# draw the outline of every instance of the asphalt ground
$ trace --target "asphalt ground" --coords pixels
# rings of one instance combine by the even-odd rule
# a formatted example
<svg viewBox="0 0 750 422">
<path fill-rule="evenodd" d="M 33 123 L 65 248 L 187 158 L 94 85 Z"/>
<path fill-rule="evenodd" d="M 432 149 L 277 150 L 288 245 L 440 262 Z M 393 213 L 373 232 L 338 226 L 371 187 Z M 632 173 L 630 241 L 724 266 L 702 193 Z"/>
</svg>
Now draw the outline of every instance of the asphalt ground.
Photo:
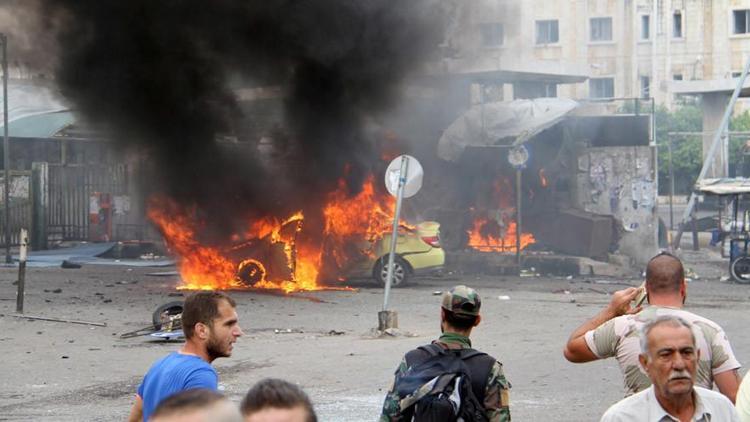
<svg viewBox="0 0 750 422">
<path fill-rule="evenodd" d="M 372 334 L 383 299 L 382 290 L 367 282 L 351 283 L 356 291 L 321 291 L 287 295 L 264 291 L 234 291 L 240 322 L 246 334 L 235 346 L 233 357 L 215 361 L 225 393 L 237 403 L 252 384 L 265 377 L 279 377 L 300 384 L 312 397 L 321 421 L 376 421 L 394 370 L 403 353 L 439 335 L 439 293 L 458 283 L 476 287 L 483 298 L 483 321 L 472 335 L 474 346 L 495 356 L 504 364 L 506 375 L 512 384 L 511 411 L 515 421 L 594 421 L 623 395 L 621 376 L 614 360 L 578 365 L 566 362 L 561 353 L 569 332 L 608 303 L 610 292 L 642 282 L 639 277 L 616 279 L 601 277 L 549 277 L 465 276 L 449 273 L 440 278 L 421 279 L 393 291 L 392 308 L 398 312 L 402 335 L 382 338 Z M 125 420 L 137 386 L 152 361 L 180 347 L 180 343 L 153 341 L 147 337 L 120 339 L 120 334 L 150 325 L 152 312 L 161 304 L 180 299 L 176 277 L 147 277 L 153 269 L 90 265 L 80 269 L 28 268 L 25 307 L 26 315 L 30 315 L 105 323 L 105 327 L 14 318 L 16 289 L 12 284 L 17 275 L 15 269 L 0 268 L 0 375 L 0 420 L 45 421 L 100 421 Z M 750 362 L 750 337 L 747 332 L 750 287 L 725 281 L 726 262 L 713 252 L 684 252 L 691 276 L 687 309 L 712 319 L 724 326 L 740 362 Z"/>
</svg>

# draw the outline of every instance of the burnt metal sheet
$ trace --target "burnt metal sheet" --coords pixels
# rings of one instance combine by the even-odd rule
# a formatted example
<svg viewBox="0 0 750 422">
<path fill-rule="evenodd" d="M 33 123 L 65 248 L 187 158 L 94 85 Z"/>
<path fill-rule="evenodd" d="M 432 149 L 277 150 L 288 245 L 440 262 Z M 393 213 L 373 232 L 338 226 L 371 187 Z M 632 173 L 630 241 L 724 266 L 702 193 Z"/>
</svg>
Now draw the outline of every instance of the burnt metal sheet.
<svg viewBox="0 0 750 422">
<path fill-rule="evenodd" d="M 576 210 L 568 210 L 560 212 L 556 220 L 556 228 L 545 241 L 553 250 L 563 253 L 580 256 L 584 256 L 606 260 L 614 237 L 614 219 L 610 216 L 599 215 Z"/>
</svg>

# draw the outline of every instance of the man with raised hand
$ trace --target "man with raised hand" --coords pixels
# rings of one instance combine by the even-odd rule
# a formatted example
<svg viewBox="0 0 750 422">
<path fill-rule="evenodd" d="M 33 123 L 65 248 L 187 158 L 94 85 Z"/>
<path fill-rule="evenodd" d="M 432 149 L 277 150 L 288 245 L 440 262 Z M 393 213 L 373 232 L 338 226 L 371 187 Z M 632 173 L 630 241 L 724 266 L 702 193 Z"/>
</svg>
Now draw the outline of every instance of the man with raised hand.
<svg viewBox="0 0 750 422">
<path fill-rule="evenodd" d="M 696 385 L 709 389 L 715 384 L 721 392 L 734 402 L 739 384 L 738 371 L 740 364 L 735 357 L 726 335 L 719 325 L 708 319 L 682 309 L 687 296 L 687 288 L 682 264 L 678 258 L 666 253 L 661 253 L 650 260 L 647 266 L 645 286 L 650 306 L 632 308 L 631 303 L 639 293 L 638 288 L 628 288 L 614 293 L 608 306 L 575 330 L 571 335 L 564 350 L 564 355 L 570 362 L 581 363 L 615 356 L 624 377 L 626 396 L 647 389 L 652 382 L 639 364 L 639 348 L 638 332 L 648 322 L 660 316 L 669 315 L 680 317 L 696 327 L 697 346 L 700 351 L 696 381 Z"/>
</svg>

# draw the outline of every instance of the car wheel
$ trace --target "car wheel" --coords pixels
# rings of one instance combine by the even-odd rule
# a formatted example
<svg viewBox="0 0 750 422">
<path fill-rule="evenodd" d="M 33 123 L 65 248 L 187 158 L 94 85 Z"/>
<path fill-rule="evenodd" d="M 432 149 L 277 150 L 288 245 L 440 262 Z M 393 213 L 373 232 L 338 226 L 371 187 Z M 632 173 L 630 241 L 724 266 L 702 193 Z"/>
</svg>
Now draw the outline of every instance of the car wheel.
<svg viewBox="0 0 750 422">
<path fill-rule="evenodd" d="M 396 256 L 394 260 L 393 272 L 392 287 L 400 287 L 406 284 L 409 278 L 409 267 L 405 260 L 400 257 Z M 387 283 L 388 261 L 388 257 L 386 256 L 378 260 L 375 266 L 373 273 L 374 278 L 379 285 L 383 286 Z"/>
<path fill-rule="evenodd" d="M 154 312 L 152 316 L 153 325 L 155 330 L 161 330 L 163 325 L 165 325 L 170 321 L 170 317 L 178 315 L 182 313 L 184 305 L 182 301 L 174 301 L 162 305 L 157 308 Z"/>
<path fill-rule="evenodd" d="M 730 267 L 730 274 L 733 280 L 738 283 L 745 284 L 750 283 L 750 256 L 738 256 L 731 262 Z"/>
<path fill-rule="evenodd" d="M 246 287 L 252 287 L 256 284 L 264 280 L 266 276 L 266 271 L 261 263 L 253 259 L 247 259 L 240 264 L 238 268 L 236 277 L 239 282 Z"/>
</svg>

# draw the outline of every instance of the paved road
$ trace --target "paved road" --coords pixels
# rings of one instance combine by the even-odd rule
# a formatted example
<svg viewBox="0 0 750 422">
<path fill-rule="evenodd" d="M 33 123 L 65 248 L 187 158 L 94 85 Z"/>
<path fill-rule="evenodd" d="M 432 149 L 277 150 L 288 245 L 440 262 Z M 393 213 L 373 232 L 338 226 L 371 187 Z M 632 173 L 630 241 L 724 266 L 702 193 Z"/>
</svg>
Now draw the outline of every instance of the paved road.
<svg viewBox="0 0 750 422">
<path fill-rule="evenodd" d="M 622 395 L 620 374 L 613 360 L 576 366 L 565 361 L 560 352 L 570 331 L 608 302 L 608 293 L 625 286 L 638 284 L 640 280 L 452 276 L 442 279 L 422 280 L 406 288 L 394 290 L 392 305 L 398 311 L 402 329 L 413 335 L 378 339 L 371 335 L 382 300 L 382 290 L 361 284 L 356 292 L 328 291 L 286 296 L 261 292 L 234 292 L 242 324 L 247 334 L 236 347 L 233 357 L 216 361 L 224 391 L 236 402 L 253 383 L 264 377 L 282 377 L 298 383 L 311 394 L 322 421 L 375 421 L 385 392 L 402 353 L 438 335 L 439 297 L 432 294 L 461 282 L 477 287 L 483 296 L 483 322 L 473 335 L 475 346 L 502 359 L 513 388 L 511 396 L 513 420 L 520 421 L 548 420 L 551 413 L 560 421 L 597 420 L 601 413 Z M 148 324 L 153 310 L 160 304 L 174 299 L 176 279 L 145 276 L 147 269 L 87 266 L 79 270 L 29 269 L 26 312 L 30 314 L 107 322 L 107 328 L 0 317 L 0 347 L 4 355 L 0 369 L 6 382 L 0 383 L 0 420 L 97 421 L 123 420 L 128 411 L 138 381 L 151 362 L 180 345 L 150 342 L 143 338 L 121 340 L 117 335 Z M 750 287 L 718 281 L 724 270 L 723 261 L 705 253 L 689 256 L 690 265 L 702 278 L 689 283 L 689 308 L 723 324 L 741 361 L 750 361 L 750 337 L 745 333 Z M 14 270 L 0 269 L 0 314 L 12 313 L 15 303 Z"/>
</svg>

